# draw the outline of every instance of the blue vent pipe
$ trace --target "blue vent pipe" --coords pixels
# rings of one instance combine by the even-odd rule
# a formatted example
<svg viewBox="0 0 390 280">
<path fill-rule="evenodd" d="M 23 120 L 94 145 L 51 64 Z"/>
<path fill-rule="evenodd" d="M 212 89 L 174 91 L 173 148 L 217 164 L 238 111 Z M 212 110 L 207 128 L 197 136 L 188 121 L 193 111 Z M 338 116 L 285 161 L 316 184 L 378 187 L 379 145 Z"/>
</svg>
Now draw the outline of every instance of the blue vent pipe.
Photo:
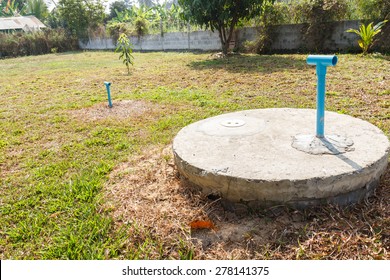
<svg viewBox="0 0 390 280">
<path fill-rule="evenodd" d="M 112 108 L 112 104 L 111 99 L 110 89 L 111 83 L 109 82 L 104 82 L 104 83 L 106 87 L 108 98 L 108 103 L 110 108 Z"/>
<path fill-rule="evenodd" d="M 317 114 L 316 133 L 316 137 L 320 138 L 324 138 L 324 134 L 325 102 L 325 82 L 326 78 L 325 78 L 328 65 L 329 66 L 335 66 L 338 60 L 336 55 L 309 55 L 307 59 L 307 64 L 312 65 L 316 65 L 317 83 Z"/>
</svg>

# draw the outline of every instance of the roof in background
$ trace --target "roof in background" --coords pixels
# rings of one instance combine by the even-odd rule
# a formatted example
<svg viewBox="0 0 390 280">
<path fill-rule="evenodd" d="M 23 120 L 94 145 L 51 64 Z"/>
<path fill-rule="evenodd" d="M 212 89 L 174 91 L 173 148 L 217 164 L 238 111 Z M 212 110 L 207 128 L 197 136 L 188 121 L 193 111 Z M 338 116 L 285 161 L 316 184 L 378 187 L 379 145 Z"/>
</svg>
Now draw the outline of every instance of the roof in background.
<svg viewBox="0 0 390 280">
<path fill-rule="evenodd" d="M 9 17 L 3 18 L 2 16 L 0 19 L 0 31 L 3 30 L 26 30 L 24 31 L 38 30 L 46 27 L 41 21 L 34 16 L 30 15 L 32 16 Z"/>
</svg>

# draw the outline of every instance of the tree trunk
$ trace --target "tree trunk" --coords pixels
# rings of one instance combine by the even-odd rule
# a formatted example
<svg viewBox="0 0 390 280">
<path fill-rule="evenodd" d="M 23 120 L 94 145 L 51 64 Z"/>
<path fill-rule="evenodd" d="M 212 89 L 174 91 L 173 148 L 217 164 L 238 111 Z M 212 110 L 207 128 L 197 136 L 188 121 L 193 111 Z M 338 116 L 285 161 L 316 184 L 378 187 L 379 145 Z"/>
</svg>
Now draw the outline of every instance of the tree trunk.
<svg viewBox="0 0 390 280">
<path fill-rule="evenodd" d="M 225 55 L 227 55 L 228 52 L 229 42 L 226 37 L 226 31 L 222 24 L 218 28 L 219 35 L 221 43 L 222 53 Z"/>
<path fill-rule="evenodd" d="M 229 42 L 222 42 L 222 52 L 225 56 L 226 55 L 228 54 Z"/>
<path fill-rule="evenodd" d="M 226 29 L 223 24 L 221 24 L 218 26 L 218 30 L 221 43 L 222 51 L 224 55 L 227 55 L 229 47 L 230 42 L 233 36 L 234 28 L 237 22 L 236 18 L 235 20 L 234 18 L 229 28 L 229 34 L 225 34 L 227 33 Z"/>
</svg>

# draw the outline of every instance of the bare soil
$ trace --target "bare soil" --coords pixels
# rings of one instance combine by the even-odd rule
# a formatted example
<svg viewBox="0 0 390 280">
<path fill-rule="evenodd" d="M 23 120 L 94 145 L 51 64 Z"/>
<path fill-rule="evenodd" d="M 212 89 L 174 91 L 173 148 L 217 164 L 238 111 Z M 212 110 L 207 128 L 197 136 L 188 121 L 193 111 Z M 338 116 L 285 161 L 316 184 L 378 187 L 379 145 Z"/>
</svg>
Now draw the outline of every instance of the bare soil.
<svg viewBox="0 0 390 280">
<path fill-rule="evenodd" d="M 109 119 L 115 119 L 119 120 L 128 118 L 133 117 L 137 117 L 143 114 L 149 113 L 155 109 L 156 105 L 152 103 L 140 100 L 120 100 L 115 102 L 114 100 L 112 108 L 109 108 L 108 103 L 100 103 L 90 107 L 83 108 L 78 110 L 75 110 L 71 113 L 76 117 L 84 119 L 82 120 L 93 121 Z"/>
</svg>

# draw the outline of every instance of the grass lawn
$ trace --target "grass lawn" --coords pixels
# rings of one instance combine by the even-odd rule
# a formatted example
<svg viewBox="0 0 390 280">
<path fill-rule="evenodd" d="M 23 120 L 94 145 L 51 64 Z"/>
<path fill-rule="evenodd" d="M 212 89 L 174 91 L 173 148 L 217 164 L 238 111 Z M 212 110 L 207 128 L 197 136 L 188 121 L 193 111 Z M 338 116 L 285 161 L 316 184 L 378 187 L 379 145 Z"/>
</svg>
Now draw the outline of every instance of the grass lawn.
<svg viewBox="0 0 390 280">
<path fill-rule="evenodd" d="M 7 259 L 306 259 L 390 259 L 390 168 L 373 197 L 353 207 L 339 208 L 331 206 L 301 211 L 283 208 L 272 208 L 246 216 L 225 212 L 218 201 L 211 200 L 180 185 L 169 148 L 173 138 L 181 128 L 197 120 L 227 112 L 248 109 L 276 107 L 315 108 L 316 88 L 315 68 L 305 64 L 306 55 L 276 55 L 270 56 L 242 55 L 214 61 L 209 54 L 175 53 L 135 53 L 135 63 L 130 76 L 114 52 L 77 52 L 0 60 L 0 259 Z M 338 65 L 327 69 L 327 109 L 363 119 L 379 127 L 390 137 L 390 56 L 363 57 L 352 55 L 340 55 Z M 197 219 L 211 219 L 216 226 L 215 230 L 191 230 L 189 223 Z M 112 83 L 113 109 L 107 108 L 104 80 Z"/>
</svg>

